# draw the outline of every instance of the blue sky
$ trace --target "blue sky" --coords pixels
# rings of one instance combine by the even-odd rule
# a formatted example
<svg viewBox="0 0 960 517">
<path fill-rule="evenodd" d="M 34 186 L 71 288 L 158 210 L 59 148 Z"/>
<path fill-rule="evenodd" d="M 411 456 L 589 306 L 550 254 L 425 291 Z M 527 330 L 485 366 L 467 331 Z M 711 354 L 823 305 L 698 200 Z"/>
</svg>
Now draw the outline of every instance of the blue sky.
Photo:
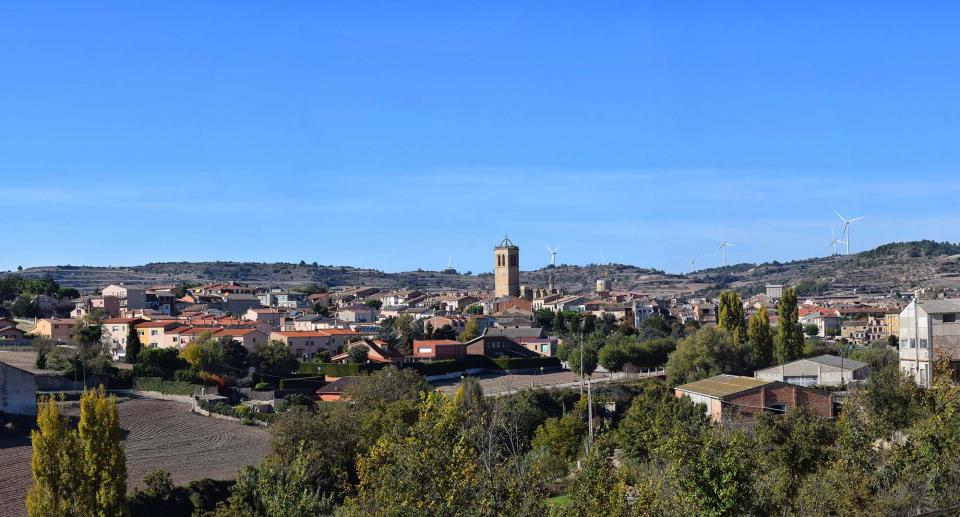
<svg viewBox="0 0 960 517">
<path fill-rule="evenodd" d="M 703 266 L 717 265 L 720 228 L 731 243 L 730 261 L 788 260 L 825 254 L 835 215 L 867 216 L 852 229 L 854 251 L 895 240 L 958 240 L 960 193 L 960 33 L 954 29 L 960 7 L 952 3 L 813 2 L 791 5 L 779 2 L 674 2 L 475 2 L 470 5 L 416 2 L 291 2 L 283 3 L 133 2 L 0 4 L 0 233 L 9 239 L 0 256 L 0 270 L 48 264 L 127 265 L 170 260 L 312 261 L 396 270 L 444 268 L 450 253 L 458 270 L 491 270 L 491 248 L 506 233 L 522 247 L 521 267 L 536 268 L 550 260 L 544 245 L 563 244 L 558 259 L 566 264 L 611 261 L 683 271 L 694 254 Z"/>
</svg>

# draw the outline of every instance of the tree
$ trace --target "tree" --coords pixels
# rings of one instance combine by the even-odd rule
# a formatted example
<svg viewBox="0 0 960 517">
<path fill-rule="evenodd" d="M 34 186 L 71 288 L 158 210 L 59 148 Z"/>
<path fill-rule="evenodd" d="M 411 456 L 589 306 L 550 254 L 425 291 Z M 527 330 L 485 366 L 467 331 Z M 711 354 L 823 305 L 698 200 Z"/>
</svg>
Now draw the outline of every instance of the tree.
<svg viewBox="0 0 960 517">
<path fill-rule="evenodd" d="M 23 318 L 32 318 L 39 315 L 39 309 L 36 303 L 32 298 L 25 296 L 18 296 L 12 306 L 10 310 L 14 317 Z"/>
<path fill-rule="evenodd" d="M 93 310 L 77 322 L 73 330 L 72 340 L 77 349 L 76 360 L 83 369 L 99 375 L 106 375 L 111 365 L 103 330 L 103 313 L 97 310 Z"/>
<path fill-rule="evenodd" d="M 704 327 L 694 334 L 684 339 L 678 344 L 675 352 L 671 354 L 666 366 L 667 383 L 671 385 L 678 385 L 725 373 L 739 373 L 745 364 L 746 357 L 740 357 L 742 352 L 735 347 L 729 334 L 722 329 L 711 327 Z"/>
<path fill-rule="evenodd" d="M 105 517 L 125 515 L 127 511 L 126 496 L 126 485 L 127 477 L 125 453 L 121 441 L 119 418 L 115 397 L 107 396 L 102 385 L 97 391 L 85 391 L 80 400 L 80 417 L 78 432 L 82 451 L 83 467 L 85 471 L 84 489 L 97 511 L 93 514 Z"/>
<path fill-rule="evenodd" d="M 88 508 L 82 505 L 80 480 L 84 477 L 81 462 L 81 447 L 76 433 L 68 427 L 68 421 L 59 411 L 58 405 L 51 396 L 38 403 L 37 430 L 30 432 L 33 450 L 32 467 L 34 482 L 27 494 L 26 504 L 29 517 L 43 517 L 55 515 L 83 515 L 83 511 Z"/>
<path fill-rule="evenodd" d="M 781 364 L 792 361 L 801 357 L 804 343 L 803 333 L 798 321 L 798 310 L 796 289 L 791 288 L 784 288 L 778 306 L 778 332 L 775 344 L 775 353 L 777 362 Z"/>
<path fill-rule="evenodd" d="M 569 491 L 571 504 L 568 514 L 585 516 L 624 517 L 630 515 L 630 507 L 627 501 L 627 490 L 624 472 L 613 465 L 612 459 L 614 455 L 612 440 L 601 438 L 595 445 L 587 457 L 581 470 L 577 472 L 573 479 Z"/>
<path fill-rule="evenodd" d="M 755 367 L 766 367 L 773 361 L 773 338 L 770 325 L 769 318 L 766 307 L 761 305 L 757 312 L 751 316 L 747 333 L 748 341 L 751 353 L 751 364 Z"/>
<path fill-rule="evenodd" d="M 472 305 L 467 307 L 464 312 L 469 315 L 483 315 L 484 310 L 482 305 L 476 304 L 478 305 Z"/>
<path fill-rule="evenodd" d="M 142 349 L 142 345 L 139 338 L 139 334 L 133 324 L 129 324 L 126 342 L 125 358 L 123 359 L 129 364 L 136 364 L 140 353 Z"/>
<path fill-rule="evenodd" d="M 242 376 L 246 374 L 246 371 L 249 366 L 249 352 L 245 346 L 229 337 L 224 336 L 217 340 L 221 349 L 221 359 L 223 367 L 225 367 L 226 373 L 236 376 Z"/>
<path fill-rule="evenodd" d="M 459 389 L 456 396 L 449 397 L 434 391 L 426 395 L 419 404 L 419 417 L 411 427 L 384 435 L 358 463 L 359 484 L 356 498 L 347 504 L 354 514 L 423 515 L 459 515 L 466 510 L 479 515 L 532 515 L 545 514 L 545 491 L 536 474 L 519 455 L 519 450 L 513 447 L 519 440 L 512 414 L 503 403 L 495 401 L 463 405 L 460 399 L 463 395 Z"/>
<path fill-rule="evenodd" d="M 159 377 L 165 379 L 171 379 L 176 371 L 188 367 L 190 363 L 180 358 L 178 349 L 172 348 L 149 348 L 141 351 L 139 355 L 137 364 L 134 367 L 134 375 L 138 377 Z"/>
<path fill-rule="evenodd" d="M 381 309 L 382 305 L 382 301 L 380 300 L 367 300 L 367 301 L 363 303 L 368 307 L 378 310 Z"/>
<path fill-rule="evenodd" d="M 642 340 L 670 337 L 672 329 L 663 316 L 659 314 L 654 315 L 644 318 L 640 323 L 637 329 L 639 337 Z"/>
<path fill-rule="evenodd" d="M 819 332 L 819 328 L 818 325 L 811 323 L 812 324 L 807 324 L 803 326 L 803 330 L 804 334 L 810 337 L 818 336 Z"/>
<path fill-rule="evenodd" d="M 665 446 L 665 452 L 672 462 L 668 471 L 670 480 L 677 488 L 681 498 L 692 515 L 752 515 L 757 501 L 753 481 L 757 470 L 751 442 L 743 431 L 735 431 L 728 434 L 718 428 L 706 427 L 691 431 L 679 424 L 673 431 Z"/>
<path fill-rule="evenodd" d="M 765 492 L 773 509 L 788 508 L 792 505 L 804 477 L 815 473 L 820 464 L 827 458 L 828 451 L 835 438 L 835 428 L 829 421 L 811 413 L 804 408 L 791 408 L 785 415 L 781 416 L 763 412 L 757 420 L 755 428 L 756 444 L 761 470 L 770 481 L 765 483 Z"/>
<path fill-rule="evenodd" d="M 87 516 L 127 516 L 125 454 L 121 443 L 119 421 L 115 398 L 108 397 L 102 387 L 98 390 L 83 391 L 80 402 L 80 419 L 77 431 L 70 429 L 67 420 L 60 414 L 55 399 L 49 398 L 40 403 L 38 413 L 38 429 L 31 433 L 34 454 L 32 462 L 34 483 L 27 495 L 27 509 L 30 516 L 64 515 Z"/>
<path fill-rule="evenodd" d="M 718 311 L 718 326 L 728 331 L 736 344 L 745 341 L 747 332 L 745 314 L 742 300 L 737 292 L 731 291 L 725 291 L 721 293 Z"/>
<path fill-rule="evenodd" d="M 458 340 L 462 342 L 466 342 L 474 339 L 479 336 L 479 325 L 476 318 L 470 318 L 465 325 L 463 330 L 458 337 Z"/>
<path fill-rule="evenodd" d="M 542 450 L 566 462 L 573 462 L 582 450 L 582 443 L 587 430 L 583 421 L 576 415 L 571 413 L 558 418 L 549 418 L 537 429 L 530 446 L 535 450 Z"/>
<path fill-rule="evenodd" d="M 630 407 L 617 430 L 617 440 L 625 455 L 637 461 L 644 461 L 663 445 L 676 427 L 681 425 L 693 428 L 701 428 L 709 425 L 709 420 L 704 413 L 702 407 L 692 402 L 687 398 L 676 398 L 672 390 L 660 383 L 654 382 L 643 383 L 642 391 L 633 398 Z"/>
<path fill-rule="evenodd" d="M 402 400 L 418 401 L 420 397 L 428 388 L 425 379 L 414 370 L 407 368 L 399 369 L 392 365 L 370 373 L 364 373 L 356 377 L 353 382 L 344 388 L 343 394 L 344 398 L 348 398 L 352 403 L 362 407 L 371 407 Z"/>
<path fill-rule="evenodd" d="M 360 343 L 349 345 L 348 346 L 347 352 L 350 363 L 361 364 L 367 363 L 368 358 L 369 348 L 366 344 Z"/>
<path fill-rule="evenodd" d="M 597 368 L 598 362 L 598 353 L 596 349 L 586 344 L 571 346 L 568 356 L 568 363 L 571 371 L 577 374 L 586 377 L 591 376 Z M 580 349 L 582 345 L 583 349 L 582 354 Z M 582 356 L 582 369 L 581 366 L 581 354 Z"/>
<path fill-rule="evenodd" d="M 282 341 L 276 340 L 272 340 L 268 342 L 258 345 L 250 357 L 250 364 L 258 369 L 259 373 L 275 376 L 288 376 L 292 373 L 297 370 L 299 363 L 295 357 L 290 353 L 286 345 Z"/>
<path fill-rule="evenodd" d="M 222 362 L 223 351 L 218 341 L 213 336 L 211 332 L 203 332 L 184 347 L 180 353 L 180 356 L 198 370 L 212 372 L 216 372 L 220 371 L 218 364 Z"/>
</svg>

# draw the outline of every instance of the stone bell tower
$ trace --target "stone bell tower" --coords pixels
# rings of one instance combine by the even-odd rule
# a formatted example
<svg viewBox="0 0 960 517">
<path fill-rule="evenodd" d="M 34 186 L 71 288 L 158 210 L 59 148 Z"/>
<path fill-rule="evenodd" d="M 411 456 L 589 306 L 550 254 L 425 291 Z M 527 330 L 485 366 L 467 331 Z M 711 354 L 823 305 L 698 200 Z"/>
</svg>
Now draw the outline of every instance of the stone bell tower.
<svg viewBox="0 0 960 517">
<path fill-rule="evenodd" d="M 495 296 L 499 298 L 507 296 L 520 297 L 519 264 L 519 247 L 517 246 L 505 236 L 503 240 L 494 250 L 495 268 L 494 266 L 495 286 Z"/>
</svg>

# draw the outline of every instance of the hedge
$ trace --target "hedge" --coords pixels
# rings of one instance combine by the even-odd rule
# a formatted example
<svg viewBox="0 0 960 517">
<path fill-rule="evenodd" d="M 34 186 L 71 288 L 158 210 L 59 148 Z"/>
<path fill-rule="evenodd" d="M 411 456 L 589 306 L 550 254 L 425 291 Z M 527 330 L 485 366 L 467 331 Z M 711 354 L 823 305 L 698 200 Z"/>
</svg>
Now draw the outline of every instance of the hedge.
<svg viewBox="0 0 960 517">
<path fill-rule="evenodd" d="M 378 370 L 388 365 L 385 363 L 374 363 L 360 364 L 348 363 L 344 364 L 332 363 L 306 363 L 301 363 L 298 373 L 309 373 L 315 376 L 323 375 L 327 376 L 336 377 L 356 376 L 362 373 L 369 373 Z"/>
<path fill-rule="evenodd" d="M 559 368 L 561 364 L 559 359 L 555 357 L 534 357 L 530 358 L 503 358 L 493 359 L 493 361 L 500 369 L 507 370 L 523 369 L 554 368 Z"/>
<path fill-rule="evenodd" d="M 554 357 L 512 358 L 506 358 L 492 359 L 484 356 L 470 355 L 463 359 L 401 364 L 400 368 L 409 368 L 424 376 L 442 375 L 474 369 L 499 370 L 538 369 L 542 367 L 546 369 L 561 368 L 560 360 Z M 335 377 L 354 376 L 375 371 L 388 365 L 384 363 L 352 364 L 308 363 L 301 363 L 300 373 L 310 372 L 316 375 L 325 375 Z"/>
<path fill-rule="evenodd" d="M 321 375 L 322 376 L 293 378 L 287 379 L 283 379 L 279 381 L 279 390 L 294 389 L 318 389 L 324 385 L 325 377 Z"/>
<path fill-rule="evenodd" d="M 141 391 L 151 391 L 171 395 L 177 395 L 192 396 L 199 391 L 202 386 L 196 384 L 185 382 L 164 380 L 158 377 L 134 377 L 133 382 L 133 389 Z"/>
</svg>

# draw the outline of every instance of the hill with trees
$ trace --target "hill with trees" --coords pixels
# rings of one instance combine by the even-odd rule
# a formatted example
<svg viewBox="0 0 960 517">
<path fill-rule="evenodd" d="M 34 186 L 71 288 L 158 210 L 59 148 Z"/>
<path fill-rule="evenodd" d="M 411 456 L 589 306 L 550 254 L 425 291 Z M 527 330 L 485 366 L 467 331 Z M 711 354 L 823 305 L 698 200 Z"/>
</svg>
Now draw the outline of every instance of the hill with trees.
<svg viewBox="0 0 960 517">
<path fill-rule="evenodd" d="M 893 291 L 907 291 L 920 286 L 930 289 L 960 289 L 960 244 L 925 240 L 887 244 L 856 254 L 813 258 L 786 262 L 745 263 L 701 270 L 686 274 L 670 274 L 657 269 L 620 264 L 559 265 L 521 273 L 521 282 L 534 288 L 546 287 L 551 273 L 557 286 L 570 292 L 593 291 L 597 279 L 607 274 L 616 290 L 632 290 L 660 296 L 699 293 L 713 295 L 730 288 L 747 295 L 762 291 L 766 283 L 779 283 L 796 286 L 800 295 L 821 294 L 832 291 L 883 294 Z M 453 270 L 387 273 L 380 270 L 302 262 L 288 263 L 219 262 L 167 262 L 125 267 L 55 266 L 30 267 L 9 276 L 32 278 L 50 277 L 61 286 L 89 292 L 112 283 L 148 285 L 194 282 L 240 282 L 258 286 L 294 287 L 314 283 L 331 287 L 363 285 L 388 289 L 403 288 L 464 290 L 493 289 L 492 273 L 459 273 Z"/>
</svg>

